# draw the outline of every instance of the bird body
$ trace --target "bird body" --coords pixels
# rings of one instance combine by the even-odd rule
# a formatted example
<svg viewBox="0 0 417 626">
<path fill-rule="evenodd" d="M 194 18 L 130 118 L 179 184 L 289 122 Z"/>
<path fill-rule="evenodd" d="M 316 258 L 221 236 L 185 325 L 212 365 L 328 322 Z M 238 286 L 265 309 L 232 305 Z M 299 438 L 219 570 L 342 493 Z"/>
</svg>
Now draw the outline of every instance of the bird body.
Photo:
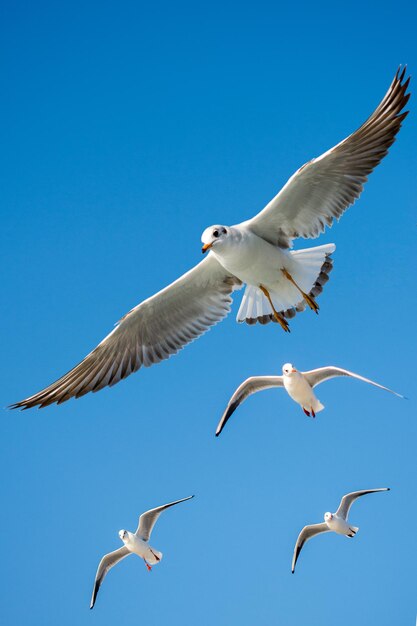
<svg viewBox="0 0 417 626">
<path fill-rule="evenodd" d="M 327 275 L 333 265 L 328 261 L 336 246 L 331 244 L 303 250 L 291 251 L 272 244 L 252 231 L 244 223 L 230 227 L 218 225 L 212 226 L 205 230 L 202 236 L 203 248 L 207 246 L 211 253 L 222 266 L 247 286 L 237 316 L 237 322 L 274 321 L 271 311 L 271 304 L 264 292 L 260 291 L 260 285 L 267 289 L 275 310 L 292 317 L 289 311 L 305 309 L 304 295 L 312 292 L 320 278 L 320 288 L 327 280 Z M 283 271 L 284 270 L 292 277 L 293 282 L 289 281 Z M 214 236 L 215 232 L 222 232 L 221 236 Z M 323 273 L 323 267 L 327 262 L 327 266 Z M 318 290 L 312 296 L 319 294 Z"/>
<path fill-rule="evenodd" d="M 284 267 L 288 260 L 288 252 L 273 245 L 241 225 L 236 225 L 231 227 L 211 226 L 204 231 L 201 239 L 204 244 L 211 243 L 210 248 L 211 252 L 225 269 L 236 276 L 244 283 L 255 285 L 263 282 L 267 285 L 273 284 L 277 279 L 277 274 L 280 267 Z M 212 231 L 219 228 L 226 229 L 225 237 L 215 238 Z M 212 242 L 218 239 L 215 246 Z"/>
<path fill-rule="evenodd" d="M 292 371 L 283 376 L 283 383 L 284 387 L 291 398 L 300 405 L 303 410 L 308 413 L 312 412 L 314 415 L 324 409 L 324 407 L 318 399 L 315 394 L 312 387 L 302 373 L 294 368 L 291 368 Z"/>
<path fill-rule="evenodd" d="M 212 243 L 210 247 L 211 252 L 226 270 L 235 275 L 243 282 L 249 285 L 255 285 L 264 284 L 271 287 L 279 282 L 279 270 L 284 267 L 292 273 L 295 269 L 296 264 L 291 257 L 291 252 L 274 245 L 253 232 L 243 224 L 230 227 L 212 226 L 204 231 L 202 237 L 202 243 Z M 213 231 L 219 228 L 227 229 L 224 237 L 213 237 Z M 216 245 L 212 244 L 216 240 Z"/>
<path fill-rule="evenodd" d="M 325 522 L 328 526 L 329 530 L 342 535 L 350 537 L 358 532 L 359 528 L 351 526 L 345 519 L 335 514 L 330 514 L 331 516 L 327 520 L 325 516 Z"/>
<path fill-rule="evenodd" d="M 151 565 L 158 563 L 162 558 L 163 554 L 149 545 L 148 541 L 144 541 L 141 537 L 129 531 L 120 531 L 119 535 L 129 552 L 133 553 L 144 559 L 148 563 Z"/>
</svg>

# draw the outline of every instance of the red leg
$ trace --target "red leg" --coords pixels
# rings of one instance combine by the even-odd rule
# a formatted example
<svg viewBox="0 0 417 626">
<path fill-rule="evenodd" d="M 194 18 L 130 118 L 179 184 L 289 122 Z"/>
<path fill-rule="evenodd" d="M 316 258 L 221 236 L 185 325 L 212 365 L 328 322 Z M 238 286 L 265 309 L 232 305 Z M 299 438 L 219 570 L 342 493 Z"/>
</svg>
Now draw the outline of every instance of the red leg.
<svg viewBox="0 0 417 626">
<path fill-rule="evenodd" d="M 152 568 L 147 562 L 144 557 L 143 559 L 148 570 L 149 571 L 153 570 L 152 569 Z"/>
<path fill-rule="evenodd" d="M 306 415 L 310 417 L 310 412 L 308 411 L 303 407 L 303 410 Z"/>
<path fill-rule="evenodd" d="M 314 419 L 316 416 L 315 412 L 314 411 L 312 407 L 311 410 L 311 414 Z"/>
</svg>

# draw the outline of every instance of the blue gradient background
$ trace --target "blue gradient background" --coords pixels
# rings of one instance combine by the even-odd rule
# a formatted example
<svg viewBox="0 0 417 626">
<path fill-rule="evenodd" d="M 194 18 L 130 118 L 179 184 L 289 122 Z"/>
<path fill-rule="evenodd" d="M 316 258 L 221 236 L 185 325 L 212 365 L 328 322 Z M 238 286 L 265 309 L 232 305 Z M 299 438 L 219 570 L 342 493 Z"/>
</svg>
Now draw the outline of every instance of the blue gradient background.
<svg viewBox="0 0 417 626">
<path fill-rule="evenodd" d="M 336 619 L 338 626 L 414 624 L 416 609 L 416 397 L 415 382 L 416 232 L 416 98 L 411 99 L 411 112 L 388 156 L 371 177 L 359 202 L 317 241 L 297 241 L 296 248 L 335 241 L 335 268 L 320 300 L 319 318 L 308 311 L 294 319 L 289 337 L 278 326 L 248 327 L 234 323 L 240 293 L 229 318 L 171 360 L 139 373 L 111 389 L 41 411 L 3 412 L 1 422 L 1 623 L 17 626 L 151 625 L 216 626 L 270 624 L 321 626 Z M 359 126 L 380 102 L 400 62 L 417 74 L 415 38 L 416 8 L 414 2 L 287 4 L 269 3 L 53 2 L 23 3 L 4 2 L 1 9 L 1 192 L 2 312 L 1 407 L 23 398 L 58 378 L 95 346 L 125 312 L 200 261 L 200 234 L 209 223 L 237 223 L 261 209 L 301 164 L 325 151 Z M 339 380 L 320 387 L 319 397 L 327 408 L 316 420 L 307 419 L 282 391 L 269 391 L 251 398 L 234 416 L 219 439 L 214 438 L 216 424 L 232 391 L 247 375 L 278 373 L 286 360 L 305 370 L 330 363 L 352 369 L 408 395 L 407 402 L 355 381 Z M 166 556 L 150 575 L 140 560 L 131 557 L 109 573 L 92 612 L 88 608 L 96 567 L 103 553 L 119 547 L 118 529 L 134 529 L 142 510 L 194 493 L 198 497 L 164 514 L 154 532 L 152 544 Z M 289 573 L 294 543 L 302 525 L 321 521 L 324 510 L 335 510 L 342 495 L 350 490 L 389 486 L 392 492 L 366 497 L 355 504 L 350 520 L 362 529 L 353 542 L 332 534 L 315 539 L 304 548 L 294 576 Z"/>
</svg>

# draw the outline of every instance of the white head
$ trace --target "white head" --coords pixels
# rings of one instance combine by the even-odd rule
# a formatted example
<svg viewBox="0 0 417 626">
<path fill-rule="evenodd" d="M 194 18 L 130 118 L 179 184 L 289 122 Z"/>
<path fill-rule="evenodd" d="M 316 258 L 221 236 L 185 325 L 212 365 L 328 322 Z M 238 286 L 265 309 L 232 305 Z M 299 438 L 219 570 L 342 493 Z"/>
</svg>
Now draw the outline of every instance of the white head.
<svg viewBox="0 0 417 626">
<path fill-rule="evenodd" d="M 287 363 L 283 365 L 282 370 L 284 376 L 286 376 L 290 377 L 295 373 L 297 373 L 297 371 L 295 367 L 290 363 Z"/>
<path fill-rule="evenodd" d="M 125 542 L 128 540 L 128 532 L 125 530 L 123 529 L 119 531 L 119 536 L 122 541 Z"/>
<path fill-rule="evenodd" d="M 213 247 L 218 246 L 225 241 L 229 234 L 229 228 L 221 225 L 214 225 L 205 229 L 201 237 L 201 240 L 203 244 L 202 251 L 203 254 Z"/>
<path fill-rule="evenodd" d="M 333 519 L 333 514 L 329 512 L 326 512 L 324 515 L 324 521 L 327 522 L 328 522 Z"/>
</svg>

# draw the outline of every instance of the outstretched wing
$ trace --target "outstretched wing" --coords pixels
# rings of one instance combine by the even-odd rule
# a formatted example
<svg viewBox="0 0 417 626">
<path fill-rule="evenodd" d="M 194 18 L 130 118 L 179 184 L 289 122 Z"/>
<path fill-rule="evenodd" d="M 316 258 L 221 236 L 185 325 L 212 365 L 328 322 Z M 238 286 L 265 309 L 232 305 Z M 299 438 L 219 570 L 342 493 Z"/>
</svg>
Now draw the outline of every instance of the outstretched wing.
<svg viewBox="0 0 417 626">
<path fill-rule="evenodd" d="M 257 377 L 251 377 L 246 380 L 240 385 L 231 398 L 223 415 L 218 424 L 216 431 L 216 436 L 219 436 L 227 421 L 242 402 L 252 394 L 267 388 L 283 386 L 283 376 L 259 376 Z"/>
<path fill-rule="evenodd" d="M 363 490 L 349 493 L 343 496 L 341 500 L 340 504 L 336 512 L 336 515 L 343 518 L 347 521 L 350 508 L 353 503 L 356 499 L 360 497 L 368 494 L 383 491 L 387 491 L 391 489 L 387 488 L 379 488 L 377 489 L 367 490 Z"/>
<path fill-rule="evenodd" d="M 139 522 L 138 527 L 135 534 L 141 538 L 145 541 L 149 540 L 154 526 L 161 513 L 165 510 L 177 504 L 188 500 L 194 497 L 194 495 L 188 497 L 157 507 L 146 512 L 142 514 L 139 518 Z"/>
<path fill-rule="evenodd" d="M 335 366 L 327 366 L 302 373 L 312 387 L 316 386 L 327 380 L 337 377 L 343 376 L 352 377 L 387 391 L 401 398 L 405 397 L 392 390 L 373 381 L 355 373 Z"/>
<path fill-rule="evenodd" d="M 316 535 L 330 531 L 326 523 L 323 523 L 305 526 L 300 533 L 297 539 L 294 550 L 292 564 L 292 573 L 294 573 L 296 563 L 298 559 L 300 553 L 305 543 L 310 539 Z"/>
<path fill-rule="evenodd" d="M 100 562 L 97 571 L 92 595 L 90 605 L 90 609 L 93 609 L 99 589 L 106 575 L 111 568 L 131 553 L 125 546 L 123 546 L 117 550 L 105 555 Z"/>
<path fill-rule="evenodd" d="M 138 370 L 142 365 L 148 367 L 176 353 L 187 344 L 202 334 L 228 314 L 232 302 L 231 293 L 241 286 L 241 282 L 223 268 L 213 255 L 209 255 L 206 259 L 173 283 L 155 295 L 138 305 L 122 318 L 116 328 L 80 363 L 65 375 L 49 386 L 36 394 L 12 405 L 11 408 L 20 408 L 27 409 L 35 406 L 44 407 L 54 403 L 60 404 L 73 397 L 77 398 L 91 391 L 95 392 L 107 386 L 111 386 Z"/>
<path fill-rule="evenodd" d="M 313 238 L 318 237 L 335 219 L 339 219 L 343 213 L 360 195 L 369 175 L 387 153 L 408 112 L 401 113 L 411 95 L 406 93 L 410 78 L 404 81 L 405 67 L 402 71 L 398 70 L 383 100 L 364 124 L 355 132 L 327 152 L 305 164 L 291 177 L 282 189 L 258 215 L 244 223 L 246 227 L 274 245 L 289 246 L 295 237 Z"/>
</svg>

